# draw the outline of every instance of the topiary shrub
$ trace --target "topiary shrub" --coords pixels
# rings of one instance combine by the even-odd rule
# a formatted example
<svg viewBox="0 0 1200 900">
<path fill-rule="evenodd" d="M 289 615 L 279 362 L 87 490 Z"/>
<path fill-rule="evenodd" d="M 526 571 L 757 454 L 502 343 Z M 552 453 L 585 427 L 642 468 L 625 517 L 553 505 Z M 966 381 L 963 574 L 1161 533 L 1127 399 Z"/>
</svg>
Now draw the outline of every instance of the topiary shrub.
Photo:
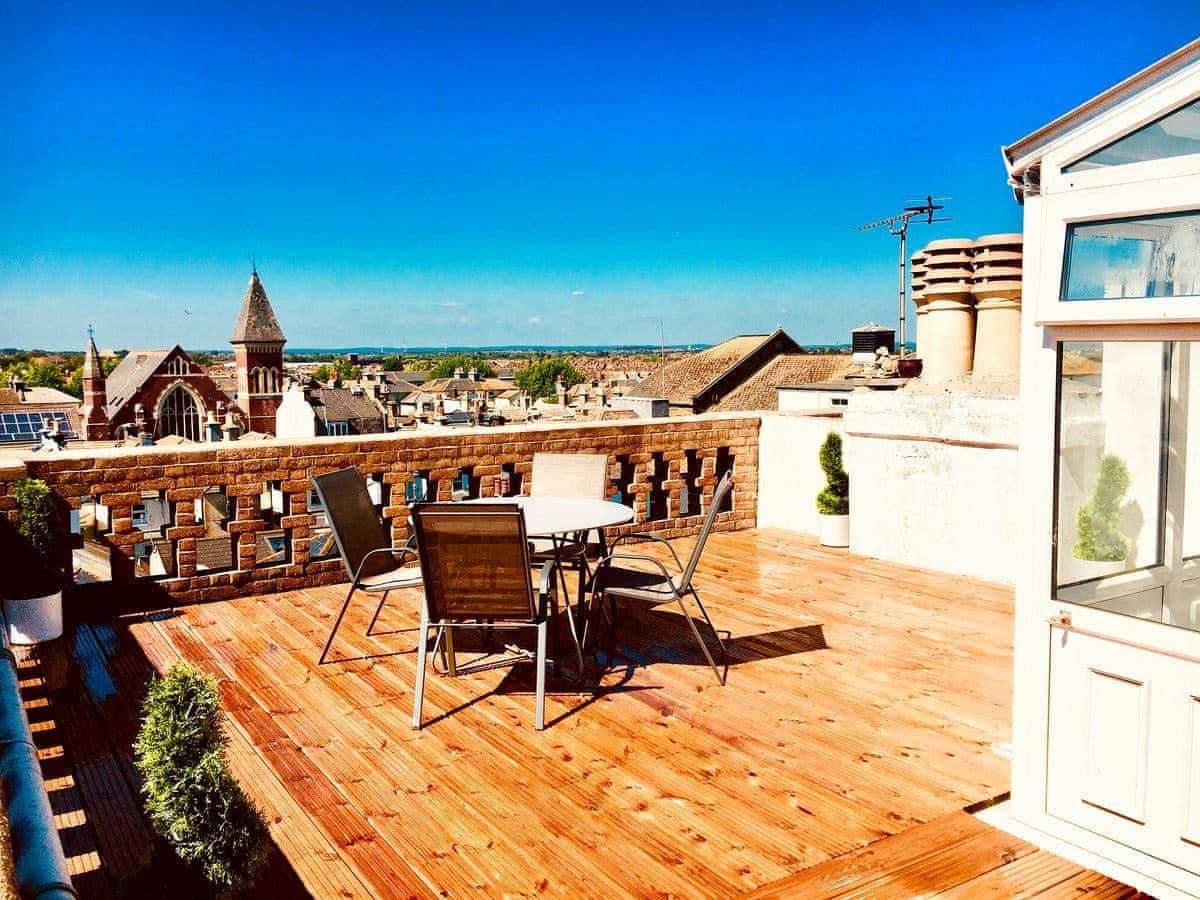
<svg viewBox="0 0 1200 900">
<path fill-rule="evenodd" d="M 843 467 L 842 456 L 842 438 L 837 432 L 829 432 L 819 451 L 819 461 L 827 482 L 826 487 L 818 493 L 816 500 L 818 512 L 823 515 L 845 515 L 849 513 L 849 499 L 848 476 Z"/>
<path fill-rule="evenodd" d="M 224 752 L 226 740 L 221 727 L 221 709 L 216 679 L 185 663 L 172 668 L 164 678 L 152 681 L 143 709 L 142 724 L 134 746 L 135 762 L 143 778 L 146 811 L 154 831 L 167 841 L 184 863 L 199 870 L 212 885 L 237 891 L 253 884 L 270 854 L 271 844 L 263 816 L 236 782 L 228 769 Z"/>
<path fill-rule="evenodd" d="M 1077 512 L 1078 541 L 1073 549 L 1073 555 L 1080 560 L 1105 561 L 1125 561 L 1129 550 L 1129 540 L 1118 529 L 1123 500 L 1130 483 L 1130 478 L 1127 466 L 1121 458 L 1114 454 L 1106 454 L 1101 459 L 1091 497 Z"/>
</svg>

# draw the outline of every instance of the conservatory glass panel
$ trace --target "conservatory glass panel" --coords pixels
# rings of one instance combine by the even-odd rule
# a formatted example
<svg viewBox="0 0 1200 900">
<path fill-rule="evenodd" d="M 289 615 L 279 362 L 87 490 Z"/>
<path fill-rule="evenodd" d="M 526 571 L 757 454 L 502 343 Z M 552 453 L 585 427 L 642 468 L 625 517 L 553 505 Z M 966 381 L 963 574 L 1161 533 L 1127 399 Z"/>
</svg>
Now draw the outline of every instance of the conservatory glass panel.
<svg viewBox="0 0 1200 900">
<path fill-rule="evenodd" d="M 1165 404 L 1170 345 L 1159 342 L 1063 343 L 1059 389 L 1059 443 L 1057 508 L 1057 584 L 1066 585 L 1095 580 L 1161 563 L 1164 474 Z"/>
<path fill-rule="evenodd" d="M 1200 100 L 1196 100 L 1173 111 L 1064 167 L 1062 171 L 1066 173 L 1200 153 Z"/>
<path fill-rule="evenodd" d="M 1075 224 L 1068 227 L 1062 298 L 1066 301 L 1112 299 L 1132 299 L 1200 296 L 1200 212 L 1191 212 Z"/>
</svg>

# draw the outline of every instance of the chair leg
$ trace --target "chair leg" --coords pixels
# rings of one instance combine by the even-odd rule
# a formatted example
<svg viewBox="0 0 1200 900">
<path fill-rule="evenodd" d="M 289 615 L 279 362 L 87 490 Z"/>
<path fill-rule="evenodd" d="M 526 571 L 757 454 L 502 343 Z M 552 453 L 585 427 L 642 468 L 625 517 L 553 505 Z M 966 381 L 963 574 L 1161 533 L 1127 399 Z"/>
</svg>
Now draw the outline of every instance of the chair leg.
<svg viewBox="0 0 1200 900">
<path fill-rule="evenodd" d="M 448 676 L 453 677 L 457 677 L 457 672 L 455 654 L 453 643 L 453 630 L 451 626 L 447 626 L 442 629 L 444 634 L 443 641 L 443 654 Z"/>
<path fill-rule="evenodd" d="M 423 602 L 418 643 L 416 677 L 414 692 L 414 704 L 412 722 L 413 729 L 420 729 L 422 712 L 428 636 L 429 627 L 428 616 Z"/>
<path fill-rule="evenodd" d="M 548 623 L 544 618 L 538 625 L 536 664 L 535 728 L 540 731 L 544 729 L 545 703 L 546 661 L 547 637 Z"/>
<path fill-rule="evenodd" d="M 550 596 L 551 607 L 550 614 L 550 622 L 554 624 L 551 628 L 551 652 L 553 656 L 554 671 L 556 676 L 561 676 L 561 667 L 559 610 L 557 596 L 557 592 L 552 592 Z"/>
<path fill-rule="evenodd" d="M 348 609 L 352 597 L 355 592 L 355 587 L 352 585 L 347 595 L 340 611 L 330 632 L 329 636 L 320 656 L 318 661 L 318 665 L 322 665 L 325 661 L 332 644 L 337 631 Z"/>
<path fill-rule="evenodd" d="M 719 684 L 724 685 L 725 679 L 704 642 L 691 615 L 688 611 L 681 595 L 676 594 L 676 598 L 685 618 L 705 658 L 712 669 Z M 722 652 L 723 659 L 727 662 L 728 657 L 723 643 L 694 588 L 690 591 L 706 622 L 713 633 Z"/>
<path fill-rule="evenodd" d="M 374 627 L 379 617 L 387 597 L 390 592 L 385 590 L 377 606 L 377 608 L 370 622 L 366 631 L 366 636 L 372 636 Z"/>
</svg>

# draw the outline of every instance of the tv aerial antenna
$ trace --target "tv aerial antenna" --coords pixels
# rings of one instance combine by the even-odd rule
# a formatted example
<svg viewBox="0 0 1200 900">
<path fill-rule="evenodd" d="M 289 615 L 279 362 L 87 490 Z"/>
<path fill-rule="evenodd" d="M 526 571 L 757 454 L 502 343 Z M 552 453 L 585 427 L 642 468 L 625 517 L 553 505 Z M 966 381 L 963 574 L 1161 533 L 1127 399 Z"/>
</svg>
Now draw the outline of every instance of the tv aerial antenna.
<svg viewBox="0 0 1200 900">
<path fill-rule="evenodd" d="M 952 221 L 952 217 L 941 217 L 934 215 L 944 208 L 944 201 L 949 201 L 951 197 L 934 197 L 928 194 L 924 200 L 909 200 L 901 213 L 857 227 L 859 232 L 886 226 L 890 235 L 899 236 L 899 283 L 898 294 L 899 356 L 904 357 L 906 343 L 907 256 L 906 249 L 907 234 L 910 223 L 914 221 L 925 224 Z"/>
</svg>

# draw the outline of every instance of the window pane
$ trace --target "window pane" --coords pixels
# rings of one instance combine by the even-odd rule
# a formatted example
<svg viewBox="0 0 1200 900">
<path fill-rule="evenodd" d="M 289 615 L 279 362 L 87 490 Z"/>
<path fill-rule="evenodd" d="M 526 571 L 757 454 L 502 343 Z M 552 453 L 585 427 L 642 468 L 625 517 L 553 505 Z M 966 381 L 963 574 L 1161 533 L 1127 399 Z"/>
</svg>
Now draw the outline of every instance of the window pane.
<svg viewBox="0 0 1200 900">
<path fill-rule="evenodd" d="M 1184 213 L 1070 225 L 1067 235 L 1067 258 L 1062 298 L 1067 301 L 1123 298 L 1128 299 L 1200 295 L 1200 212 Z"/>
<path fill-rule="evenodd" d="M 1059 418 L 1058 539 L 1058 585 L 1082 582 L 1161 563 L 1161 543 L 1165 368 L 1170 346 L 1159 342 L 1101 343 L 1067 343 L 1062 345 Z"/>
<path fill-rule="evenodd" d="M 1200 153 L 1200 100 L 1187 104 L 1063 168 L 1063 172 L 1072 172 L 1144 161 Z"/>
</svg>

